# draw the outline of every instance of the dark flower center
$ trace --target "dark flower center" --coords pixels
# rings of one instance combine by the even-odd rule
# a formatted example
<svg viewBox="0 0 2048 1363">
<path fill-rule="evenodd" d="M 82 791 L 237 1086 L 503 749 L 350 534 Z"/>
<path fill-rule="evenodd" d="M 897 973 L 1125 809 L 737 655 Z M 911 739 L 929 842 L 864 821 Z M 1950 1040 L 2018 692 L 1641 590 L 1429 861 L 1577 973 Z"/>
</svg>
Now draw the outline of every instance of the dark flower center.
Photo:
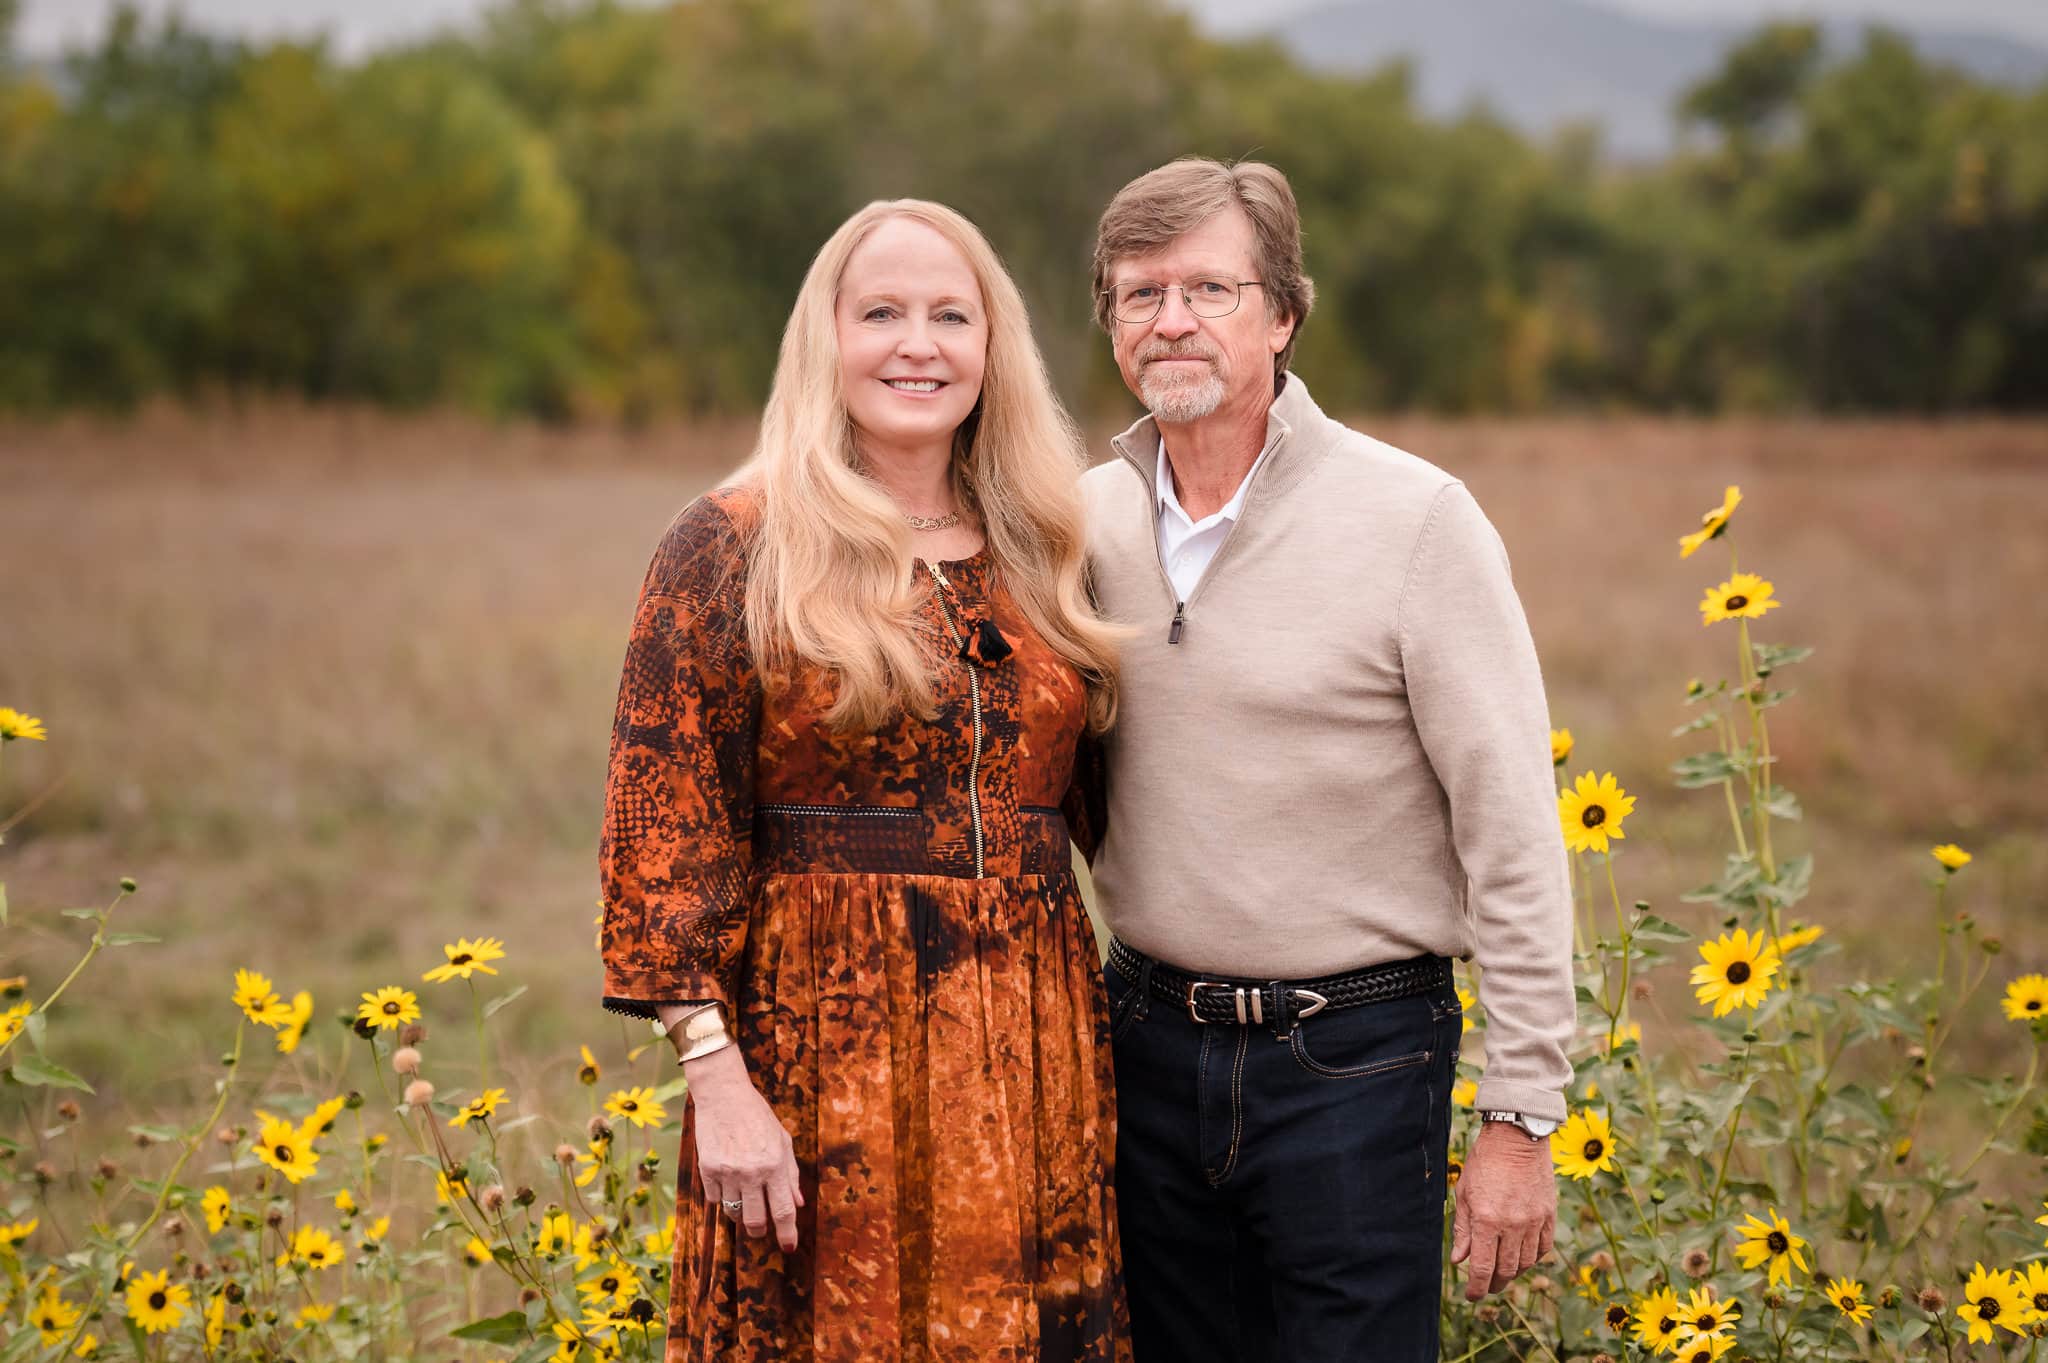
<svg viewBox="0 0 2048 1363">
<path fill-rule="evenodd" d="M 2043 1005 L 2041 1000 L 2037 999 L 2028 999 L 2023 1006 L 2026 1011 L 2037 1011 L 2041 1009 Z"/>
<path fill-rule="evenodd" d="M 402 1006 L 400 1002 L 396 1000 L 390 1000 L 385 1002 L 382 1011 L 387 1015 L 397 1015 L 401 1010 Z"/>
<path fill-rule="evenodd" d="M 293 1157 L 293 1152 L 290 1146 L 280 1144 L 274 1148 L 274 1155 L 280 1162 L 289 1163 Z"/>
<path fill-rule="evenodd" d="M 1595 1138 L 1586 1141 L 1583 1147 L 1583 1157 L 1589 1161 L 1597 1161 L 1604 1154 L 1604 1142 Z"/>
<path fill-rule="evenodd" d="M 450 958 L 450 964 L 458 966 L 468 964 L 475 958 L 469 953 L 460 953 Z"/>
<path fill-rule="evenodd" d="M 1605 823 L 1607 815 L 1603 806 L 1597 804 L 1587 805 L 1582 814 L 1582 825 L 1589 828 L 1597 827 Z"/>
<path fill-rule="evenodd" d="M 638 1104 L 632 1100 L 622 1100 L 620 1106 L 622 1111 L 626 1113 L 631 1113 L 637 1111 Z"/>
<path fill-rule="evenodd" d="M 1995 1298 L 1986 1298 L 1980 1300 L 1977 1304 L 1981 1318 L 1988 1320 L 1995 1318 L 1999 1313 L 2000 1308 L 1999 1303 Z"/>
<path fill-rule="evenodd" d="M 1680 1323 L 1674 1318 L 1667 1316 L 1659 1319 L 1658 1330 L 1660 1335 L 1667 1335 L 1675 1331 Z"/>
<path fill-rule="evenodd" d="M 1749 964 L 1744 961 L 1736 961 L 1729 964 L 1726 970 L 1726 977 L 1729 983 L 1739 985 L 1745 983 L 1751 976 L 1751 970 Z"/>
<path fill-rule="evenodd" d="M 167 1304 L 167 1294 L 162 1291 L 152 1292 L 148 1300 L 150 1307 L 154 1310 L 163 1310 Z"/>
<path fill-rule="evenodd" d="M 2033 1303 L 2036 1311 L 2048 1315 L 2048 1291 L 2034 1294 Z"/>
<path fill-rule="evenodd" d="M 616 1277 L 608 1276 L 600 1279 L 600 1285 L 606 1293 L 616 1293 L 618 1286 L 618 1281 Z"/>
<path fill-rule="evenodd" d="M 1609 1307 L 1606 1318 L 1610 1329 L 1618 1330 L 1627 1324 L 1629 1311 L 1624 1307 L 1615 1305 Z"/>
<path fill-rule="evenodd" d="M 653 1302 L 645 1298 L 636 1298 L 629 1307 L 627 1313 L 628 1318 L 645 1325 L 652 1320 L 654 1312 Z"/>
<path fill-rule="evenodd" d="M 1789 1247 L 1787 1239 L 1783 1233 L 1773 1230 L 1766 1239 L 1766 1244 L 1774 1255 L 1781 1255 L 1787 1252 Z"/>
<path fill-rule="evenodd" d="M 1728 596 L 1724 607 L 1729 610 L 1739 610 L 1745 607 L 1749 602 L 1746 596 L 1739 594 Z"/>
<path fill-rule="evenodd" d="M 1709 1312 L 1698 1317 L 1693 1325 L 1695 1329 L 1702 1332 L 1710 1331 L 1719 1323 L 1716 1313 Z"/>
</svg>

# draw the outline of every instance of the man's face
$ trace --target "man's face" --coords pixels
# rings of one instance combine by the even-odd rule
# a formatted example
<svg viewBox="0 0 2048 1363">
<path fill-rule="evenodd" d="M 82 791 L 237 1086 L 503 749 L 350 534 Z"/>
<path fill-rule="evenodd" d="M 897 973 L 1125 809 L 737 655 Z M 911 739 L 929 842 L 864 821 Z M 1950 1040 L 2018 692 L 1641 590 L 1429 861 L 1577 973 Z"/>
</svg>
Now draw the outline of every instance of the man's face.
<svg viewBox="0 0 2048 1363">
<path fill-rule="evenodd" d="M 1291 320 L 1271 317 L 1263 287 L 1242 288 L 1238 308 L 1223 317 L 1199 317 L 1188 308 L 1183 288 L 1169 288 L 1158 314 L 1147 323 L 1110 322 L 1113 349 L 1125 383 L 1161 421 L 1174 425 L 1199 421 L 1224 408 L 1264 410 L 1272 398 L 1273 358 L 1284 348 L 1294 328 Z M 1138 283 L 1186 287 L 1198 280 L 1221 279 L 1240 284 L 1255 279 L 1253 226 L 1241 209 L 1232 206 L 1153 253 L 1122 258 L 1111 268 L 1109 288 Z"/>
</svg>

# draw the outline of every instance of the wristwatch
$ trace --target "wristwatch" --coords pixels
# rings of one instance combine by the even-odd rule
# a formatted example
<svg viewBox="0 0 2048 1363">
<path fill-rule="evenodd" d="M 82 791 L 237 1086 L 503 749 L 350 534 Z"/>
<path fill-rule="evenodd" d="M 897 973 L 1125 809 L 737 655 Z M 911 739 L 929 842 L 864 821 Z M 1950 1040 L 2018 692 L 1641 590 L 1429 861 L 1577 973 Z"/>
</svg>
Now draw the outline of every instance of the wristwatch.
<svg viewBox="0 0 2048 1363">
<path fill-rule="evenodd" d="M 1479 1115 L 1484 1123 L 1501 1122 L 1513 1124 L 1525 1131 L 1532 1141 L 1543 1141 L 1559 1128 L 1560 1123 L 1553 1119 L 1543 1118 L 1508 1110 L 1482 1110 Z"/>
</svg>

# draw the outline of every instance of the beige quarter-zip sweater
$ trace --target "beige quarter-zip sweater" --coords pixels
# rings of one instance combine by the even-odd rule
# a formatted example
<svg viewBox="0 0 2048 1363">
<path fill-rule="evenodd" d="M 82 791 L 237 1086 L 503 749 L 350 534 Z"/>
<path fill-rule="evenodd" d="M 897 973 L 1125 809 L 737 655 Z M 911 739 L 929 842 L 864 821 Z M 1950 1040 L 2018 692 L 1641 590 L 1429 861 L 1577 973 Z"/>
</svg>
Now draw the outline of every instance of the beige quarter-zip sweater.
<svg viewBox="0 0 2048 1363">
<path fill-rule="evenodd" d="M 1269 413 L 1266 456 L 1249 477 L 1242 514 L 1188 598 L 1179 602 L 1159 557 L 1155 484 L 1160 435 L 1148 416 L 1113 441 L 1119 456 L 1084 476 L 1097 595 L 1105 614 L 1137 629 L 1124 650 L 1118 722 L 1108 738 L 1108 822 L 1092 873 L 1109 927 L 1132 946 L 1182 968 L 1255 978 L 1301 979 L 1431 952 L 1479 962 L 1487 1057 L 1476 1105 L 1562 1120 L 1575 1008 L 1567 863 L 1557 816 L 1547 708 L 1537 658 L 1500 538 L 1461 482 L 1427 462 L 1331 421 L 1291 373 Z"/>
</svg>

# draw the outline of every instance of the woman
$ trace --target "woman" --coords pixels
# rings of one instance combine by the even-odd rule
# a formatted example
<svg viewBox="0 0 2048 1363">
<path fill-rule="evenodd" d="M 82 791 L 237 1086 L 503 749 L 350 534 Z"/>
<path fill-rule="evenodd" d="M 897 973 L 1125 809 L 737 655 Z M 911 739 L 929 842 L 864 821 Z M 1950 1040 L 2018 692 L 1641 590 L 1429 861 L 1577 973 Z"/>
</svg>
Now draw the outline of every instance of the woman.
<svg viewBox="0 0 2048 1363">
<path fill-rule="evenodd" d="M 911 200 L 871 204 L 838 229 L 813 262 L 788 323 L 756 453 L 732 480 L 681 512 L 654 555 L 629 642 L 611 752 L 603 846 L 605 1006 L 657 1019 L 677 1045 L 688 1082 L 667 1359 L 728 1363 L 1128 1359 L 1111 1179 L 1114 1125 L 1107 1027 L 1094 941 L 1071 874 L 1069 837 L 1094 850 L 1073 792 L 1077 747 L 1114 712 L 1114 639 L 1085 601 L 1076 440 L 1049 387 L 1019 293 L 976 228 L 944 206 Z"/>
</svg>

